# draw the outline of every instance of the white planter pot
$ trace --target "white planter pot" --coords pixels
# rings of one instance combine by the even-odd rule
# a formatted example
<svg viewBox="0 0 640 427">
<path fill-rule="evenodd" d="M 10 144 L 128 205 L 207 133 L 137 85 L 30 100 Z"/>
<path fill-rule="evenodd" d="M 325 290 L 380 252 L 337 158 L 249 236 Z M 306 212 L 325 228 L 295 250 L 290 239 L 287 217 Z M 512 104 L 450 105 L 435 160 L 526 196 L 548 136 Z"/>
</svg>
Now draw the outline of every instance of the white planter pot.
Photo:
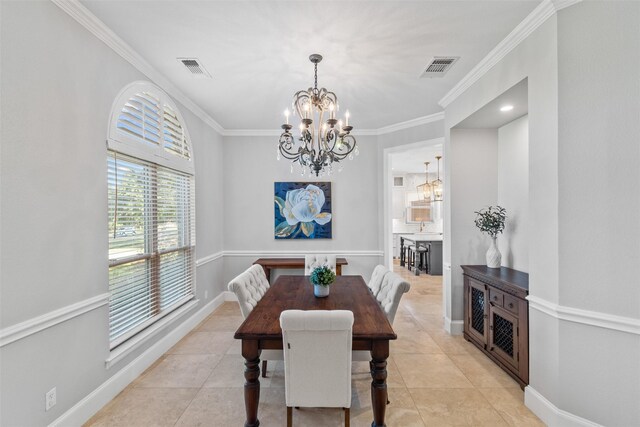
<svg viewBox="0 0 640 427">
<path fill-rule="evenodd" d="M 497 238 L 492 236 L 491 240 L 491 244 L 486 254 L 486 259 L 487 267 L 492 268 L 501 268 L 501 254 L 498 249 L 496 243 Z"/>
<path fill-rule="evenodd" d="M 314 295 L 317 297 L 325 297 L 329 296 L 330 286 L 314 285 Z"/>
</svg>

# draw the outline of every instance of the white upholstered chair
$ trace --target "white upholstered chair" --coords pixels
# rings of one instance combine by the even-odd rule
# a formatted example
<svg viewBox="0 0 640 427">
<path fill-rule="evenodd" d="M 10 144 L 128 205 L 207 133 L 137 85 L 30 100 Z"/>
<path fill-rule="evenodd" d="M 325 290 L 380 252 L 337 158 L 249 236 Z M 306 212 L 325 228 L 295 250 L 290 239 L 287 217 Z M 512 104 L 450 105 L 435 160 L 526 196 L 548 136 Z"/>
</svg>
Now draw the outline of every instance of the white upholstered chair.
<svg viewBox="0 0 640 427">
<path fill-rule="evenodd" d="M 285 374 L 285 395 L 287 410 L 287 426 L 292 427 L 292 407 L 322 407 L 345 408 L 345 427 L 349 426 L 349 409 L 351 405 L 351 376 L 352 330 L 354 319 L 353 312 L 345 310 L 312 310 L 308 311 L 296 310 L 286 310 L 281 313 L 280 322 L 283 337 Z"/>
<path fill-rule="evenodd" d="M 305 255 L 305 275 L 311 275 L 312 271 L 316 268 L 322 266 L 328 266 L 335 274 L 336 270 L 336 255 L 327 255 L 323 254 L 317 255 L 313 254 L 311 255 Z"/>
<path fill-rule="evenodd" d="M 253 265 L 230 281 L 227 288 L 236 295 L 242 314 L 245 319 L 253 309 L 269 288 L 269 283 L 263 269 L 260 265 Z M 279 361 L 284 359 L 282 350 L 264 350 L 261 352 L 262 366 L 262 376 L 266 378 L 267 366 L 267 360 Z"/>
<path fill-rule="evenodd" d="M 367 285 L 375 297 L 377 296 L 382 284 L 382 282 L 385 276 L 389 271 L 384 265 L 377 265 L 374 269 L 370 280 Z"/>
<path fill-rule="evenodd" d="M 395 273 L 390 271 L 384 275 L 380 285 L 380 289 L 376 296 L 378 302 L 385 313 L 390 324 L 393 325 L 393 324 L 398 307 L 403 294 L 409 291 L 411 285 Z M 358 351 L 353 351 L 353 361 L 371 361 L 370 351 Z"/>
</svg>

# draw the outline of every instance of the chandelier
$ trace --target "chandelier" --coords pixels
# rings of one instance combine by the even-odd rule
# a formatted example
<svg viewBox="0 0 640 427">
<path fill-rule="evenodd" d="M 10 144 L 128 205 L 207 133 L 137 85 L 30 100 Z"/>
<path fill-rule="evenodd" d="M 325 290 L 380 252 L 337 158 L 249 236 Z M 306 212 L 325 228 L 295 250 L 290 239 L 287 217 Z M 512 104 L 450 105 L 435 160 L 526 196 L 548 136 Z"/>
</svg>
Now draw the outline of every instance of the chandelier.
<svg viewBox="0 0 640 427">
<path fill-rule="evenodd" d="M 422 198 L 423 202 L 430 202 L 432 199 L 432 188 L 429 182 L 428 177 L 428 170 L 429 162 L 425 162 L 425 183 L 417 186 L 416 188 L 418 193 Z"/>
<path fill-rule="evenodd" d="M 439 174 L 440 170 L 439 168 L 441 156 L 436 156 L 438 166 L 437 179 L 430 182 L 429 181 L 428 167 L 430 163 L 425 161 L 425 183 L 421 184 L 416 187 L 416 191 L 421 198 L 423 202 L 428 203 L 438 201 L 444 201 L 443 193 L 444 189 L 442 180 L 440 178 Z"/>
<path fill-rule="evenodd" d="M 439 173 L 440 171 L 439 167 L 442 156 L 436 156 L 438 166 L 437 173 L 437 180 L 432 181 L 431 185 L 433 194 L 433 201 L 443 201 L 443 192 L 444 190 L 443 183 L 440 179 Z"/>
<path fill-rule="evenodd" d="M 296 92 L 293 98 L 293 114 L 300 118 L 299 130 L 301 135 L 296 139 L 291 132 L 292 126 L 289 122 L 289 110 L 285 111 L 286 123 L 281 126 L 283 132 L 279 137 L 277 160 L 281 155 L 285 158 L 292 161 L 291 172 L 293 172 L 293 164 L 298 162 L 301 168 L 301 175 L 305 175 L 307 168 L 317 176 L 322 176 L 326 172 L 329 176 L 333 171 L 333 164 L 338 163 L 346 158 L 353 159 L 353 155 L 359 155 L 356 145 L 356 140 L 350 133 L 353 127 L 349 125 L 349 111 L 345 111 L 345 123 L 336 119 L 336 114 L 339 108 L 336 94 L 324 88 L 318 89 L 317 80 L 317 67 L 322 58 L 320 54 L 313 54 L 308 58 L 314 65 L 314 87 L 309 89 Z M 341 163 L 338 171 L 342 170 Z"/>
</svg>

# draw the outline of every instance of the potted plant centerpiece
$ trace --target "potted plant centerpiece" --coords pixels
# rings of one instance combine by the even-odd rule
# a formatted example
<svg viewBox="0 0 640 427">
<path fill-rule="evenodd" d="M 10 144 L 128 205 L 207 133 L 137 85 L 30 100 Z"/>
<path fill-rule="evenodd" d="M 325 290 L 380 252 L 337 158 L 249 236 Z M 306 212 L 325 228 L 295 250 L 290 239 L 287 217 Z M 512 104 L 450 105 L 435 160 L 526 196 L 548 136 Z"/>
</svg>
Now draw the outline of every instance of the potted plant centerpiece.
<svg viewBox="0 0 640 427">
<path fill-rule="evenodd" d="M 310 276 L 310 281 L 314 286 L 314 295 L 317 297 L 327 297 L 329 294 L 329 290 L 330 286 L 335 280 L 336 276 L 334 272 L 327 266 L 321 266 L 315 268 L 312 272 Z"/>
<path fill-rule="evenodd" d="M 487 233 L 491 238 L 491 244 L 486 254 L 486 261 L 489 268 L 501 268 L 501 254 L 498 249 L 496 243 L 497 235 L 503 232 L 506 219 L 506 209 L 500 206 L 490 206 L 487 208 L 475 212 L 476 214 L 475 225 L 479 228 L 481 232 Z"/>
</svg>

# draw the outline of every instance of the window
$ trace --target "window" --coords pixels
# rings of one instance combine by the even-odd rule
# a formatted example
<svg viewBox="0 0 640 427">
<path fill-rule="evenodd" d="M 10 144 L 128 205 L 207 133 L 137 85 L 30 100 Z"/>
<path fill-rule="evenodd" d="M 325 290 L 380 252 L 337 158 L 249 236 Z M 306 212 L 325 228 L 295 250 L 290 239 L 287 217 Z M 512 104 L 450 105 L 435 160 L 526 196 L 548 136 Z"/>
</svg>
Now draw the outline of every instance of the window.
<svg viewBox="0 0 640 427">
<path fill-rule="evenodd" d="M 195 221 L 194 177 L 190 145 L 180 114 L 166 94 L 149 83 L 136 83 L 124 89 L 114 104 L 109 134 L 107 162 L 109 255 L 109 336 L 112 349 L 193 298 L 194 291 Z"/>
</svg>

